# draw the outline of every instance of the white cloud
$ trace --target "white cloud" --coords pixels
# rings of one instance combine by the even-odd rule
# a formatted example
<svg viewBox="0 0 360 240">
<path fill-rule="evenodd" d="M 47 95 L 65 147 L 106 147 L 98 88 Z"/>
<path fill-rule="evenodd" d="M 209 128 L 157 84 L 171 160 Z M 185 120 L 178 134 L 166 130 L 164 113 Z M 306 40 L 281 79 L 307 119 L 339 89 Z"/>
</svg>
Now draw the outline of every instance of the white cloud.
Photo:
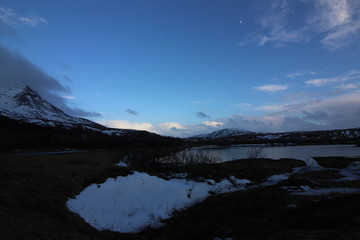
<svg viewBox="0 0 360 240">
<path fill-rule="evenodd" d="M 354 89 L 358 88 L 358 85 L 354 84 L 344 84 L 337 86 L 337 88 L 344 89 Z"/>
<path fill-rule="evenodd" d="M 338 82 L 342 82 L 347 80 L 346 79 L 341 77 L 336 77 L 332 78 L 318 78 L 309 80 L 305 82 L 305 84 L 310 85 L 317 87 L 326 86 L 332 83 Z"/>
<path fill-rule="evenodd" d="M 315 30 L 321 33 L 326 33 L 325 37 L 321 41 L 325 46 L 326 48 L 330 49 L 335 50 L 342 47 L 347 45 L 354 40 L 353 38 L 359 33 L 360 29 L 360 16 L 358 12 L 359 1 L 355 0 L 320 0 L 314 2 L 317 10 L 317 15 L 308 21 L 308 25 L 314 26 Z"/>
<path fill-rule="evenodd" d="M 205 125 L 205 126 L 216 127 L 220 127 L 224 125 L 224 123 L 220 121 L 205 121 L 201 123 Z"/>
<path fill-rule="evenodd" d="M 282 105 L 266 105 L 259 107 L 255 108 L 255 110 L 273 111 L 280 111 L 284 110 L 284 106 Z"/>
<path fill-rule="evenodd" d="M 262 91 L 266 91 L 273 92 L 283 90 L 285 90 L 289 87 L 286 85 L 282 85 L 266 84 L 268 85 L 258 86 L 259 87 L 254 87 L 254 89 Z"/>
<path fill-rule="evenodd" d="M 47 20 L 35 14 L 33 16 L 29 16 L 25 17 L 18 14 L 12 9 L 7 8 L 3 7 L 0 7 L 0 23 L 13 27 L 15 26 L 24 25 L 35 27 L 36 27 L 41 24 L 47 24 L 48 22 Z"/>
<path fill-rule="evenodd" d="M 76 99 L 76 97 L 72 96 L 61 96 L 62 98 L 69 99 Z"/>
<path fill-rule="evenodd" d="M 272 1 L 264 0 L 262 5 L 269 6 L 261 8 L 263 10 L 258 17 L 258 22 L 261 27 L 260 31 L 247 34 L 246 37 L 239 45 L 244 45 L 249 43 L 256 42 L 260 47 L 270 42 L 275 47 L 282 47 L 292 43 L 304 43 L 320 39 L 319 41 L 326 49 L 335 50 L 348 45 L 359 40 L 360 24 L 360 15 L 359 13 L 360 1 L 356 0 L 336 0 L 296 1 Z M 300 10 L 304 8 L 310 9 L 305 14 Z"/>
<path fill-rule="evenodd" d="M 108 127 L 114 128 L 125 129 L 130 129 L 141 130 L 150 131 L 150 132 L 154 131 L 153 125 L 149 123 L 134 123 L 126 121 L 116 120 L 106 120 L 102 121 L 99 121 L 99 123 Z"/>
<path fill-rule="evenodd" d="M 309 19 L 308 24 L 316 24 L 316 27 L 321 31 L 329 31 L 339 26 L 346 24 L 351 20 L 350 3 L 352 1 L 344 0 L 318 0 L 313 3 L 315 3 L 315 7 L 317 11 L 318 16 L 312 16 L 312 19 Z"/>
<path fill-rule="evenodd" d="M 234 115 L 228 118 L 224 118 L 217 120 L 224 123 L 223 128 L 241 128 L 253 131 L 276 132 L 295 131 L 299 130 L 303 131 L 327 129 L 333 129 L 352 128 L 359 127 L 360 117 L 360 92 L 355 90 L 352 93 L 340 95 L 325 99 L 312 99 L 300 102 L 296 102 L 286 105 L 282 104 L 259 107 L 258 110 L 267 110 L 271 112 L 264 115 L 249 116 L 241 115 Z"/>
<path fill-rule="evenodd" d="M 303 72 L 292 72 L 294 73 L 290 73 L 286 75 L 288 78 L 295 78 L 303 76 L 305 73 Z"/>
<path fill-rule="evenodd" d="M 40 24 L 46 24 L 48 23 L 47 20 L 36 15 L 32 17 L 19 17 L 20 23 L 21 21 L 24 25 L 28 25 L 34 27 L 38 26 Z"/>
<path fill-rule="evenodd" d="M 319 87 L 326 86 L 330 86 L 335 84 L 340 83 L 347 81 L 360 79 L 360 71 L 350 71 L 340 76 L 329 78 L 321 78 L 311 79 L 305 82 L 305 84 L 312 86 Z M 342 88 L 339 86 L 334 86 L 337 88 Z M 353 85 L 348 85 L 348 87 L 351 86 L 355 86 Z"/>
<path fill-rule="evenodd" d="M 165 130 L 172 130 L 185 129 L 187 128 L 183 125 L 179 123 L 175 122 L 163 122 L 159 124 L 158 127 Z"/>
<path fill-rule="evenodd" d="M 300 72 L 295 72 L 289 73 L 286 75 L 287 77 L 292 79 L 308 75 L 317 75 L 322 73 L 324 72 L 314 71 L 298 71 Z"/>
</svg>

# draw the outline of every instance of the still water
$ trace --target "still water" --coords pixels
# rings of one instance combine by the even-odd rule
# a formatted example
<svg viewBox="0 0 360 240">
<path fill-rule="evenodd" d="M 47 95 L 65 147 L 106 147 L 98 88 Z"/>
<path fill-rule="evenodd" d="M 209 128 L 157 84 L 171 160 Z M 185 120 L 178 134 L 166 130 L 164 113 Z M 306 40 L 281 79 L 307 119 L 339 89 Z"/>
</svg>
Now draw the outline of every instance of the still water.
<svg viewBox="0 0 360 240">
<path fill-rule="evenodd" d="M 192 151 L 204 151 L 208 154 L 214 154 L 221 157 L 222 161 L 229 161 L 237 159 L 247 158 L 250 149 L 261 147 L 262 149 L 262 155 L 267 158 L 277 159 L 284 158 L 292 158 L 306 161 L 313 157 L 341 156 L 346 157 L 360 157 L 360 147 L 356 147 L 356 145 L 315 145 L 293 146 L 280 146 L 258 145 L 232 145 L 234 146 L 226 147 L 210 146 L 194 147 L 187 150 Z"/>
</svg>

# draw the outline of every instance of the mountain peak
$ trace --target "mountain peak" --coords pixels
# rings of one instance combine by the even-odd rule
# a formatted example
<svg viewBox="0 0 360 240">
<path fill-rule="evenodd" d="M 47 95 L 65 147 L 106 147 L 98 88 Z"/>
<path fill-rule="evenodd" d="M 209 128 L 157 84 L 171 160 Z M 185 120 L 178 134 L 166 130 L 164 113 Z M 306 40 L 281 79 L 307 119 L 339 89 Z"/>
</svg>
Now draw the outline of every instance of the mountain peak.
<svg viewBox="0 0 360 240">
<path fill-rule="evenodd" d="M 77 124 L 80 124 L 93 126 L 97 124 L 85 119 L 70 116 L 66 114 L 61 110 L 50 103 L 43 98 L 36 92 L 32 90 L 30 86 L 19 83 L 17 83 L 0 88 L 0 115 L 27 122 L 34 123 L 41 125 L 47 125 L 54 126 L 58 125 L 73 126 Z"/>
<path fill-rule="evenodd" d="M 232 136 L 236 136 L 249 134 L 253 134 L 255 132 L 253 132 L 246 130 L 234 128 L 227 128 L 219 130 L 209 133 L 204 134 L 196 135 L 189 138 L 206 138 L 210 139 L 227 137 Z"/>
</svg>

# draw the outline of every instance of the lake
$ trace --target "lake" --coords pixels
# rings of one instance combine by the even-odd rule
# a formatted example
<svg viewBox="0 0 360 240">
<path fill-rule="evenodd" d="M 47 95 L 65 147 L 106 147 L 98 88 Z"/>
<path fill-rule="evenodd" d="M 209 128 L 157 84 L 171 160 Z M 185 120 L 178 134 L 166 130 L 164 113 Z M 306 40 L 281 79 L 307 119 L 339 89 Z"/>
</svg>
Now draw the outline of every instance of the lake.
<svg viewBox="0 0 360 240">
<path fill-rule="evenodd" d="M 234 145 L 229 147 L 211 146 L 207 146 L 195 147 L 187 149 L 189 151 L 204 151 L 208 154 L 212 155 L 213 154 L 220 156 L 223 161 L 229 161 L 237 159 L 248 158 L 248 152 L 252 149 L 262 147 L 262 155 L 267 158 L 277 159 L 284 158 L 292 158 L 306 161 L 314 157 L 342 156 L 343 157 L 360 157 L 360 147 L 356 147 L 356 145 L 313 145 L 291 146 L 284 146 L 262 145 Z"/>
</svg>

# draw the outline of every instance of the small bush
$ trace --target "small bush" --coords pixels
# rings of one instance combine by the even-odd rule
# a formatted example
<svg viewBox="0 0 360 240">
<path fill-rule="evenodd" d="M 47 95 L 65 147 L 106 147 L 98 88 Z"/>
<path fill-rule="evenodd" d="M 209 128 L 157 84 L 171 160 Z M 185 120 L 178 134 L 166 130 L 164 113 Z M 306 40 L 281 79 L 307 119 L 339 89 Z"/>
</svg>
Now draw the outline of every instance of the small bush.
<svg viewBox="0 0 360 240">
<path fill-rule="evenodd" d="M 247 152 L 247 158 L 253 159 L 260 158 L 265 158 L 265 154 L 263 152 L 263 148 L 261 147 L 254 147 L 250 148 Z"/>
<path fill-rule="evenodd" d="M 184 166 L 204 164 L 209 164 L 220 163 L 222 158 L 218 155 L 213 153 L 211 155 L 209 152 L 205 151 L 196 151 L 184 150 L 184 151 L 174 154 L 174 155 L 161 158 L 157 159 L 158 163 L 172 164 L 180 166 Z"/>
</svg>

